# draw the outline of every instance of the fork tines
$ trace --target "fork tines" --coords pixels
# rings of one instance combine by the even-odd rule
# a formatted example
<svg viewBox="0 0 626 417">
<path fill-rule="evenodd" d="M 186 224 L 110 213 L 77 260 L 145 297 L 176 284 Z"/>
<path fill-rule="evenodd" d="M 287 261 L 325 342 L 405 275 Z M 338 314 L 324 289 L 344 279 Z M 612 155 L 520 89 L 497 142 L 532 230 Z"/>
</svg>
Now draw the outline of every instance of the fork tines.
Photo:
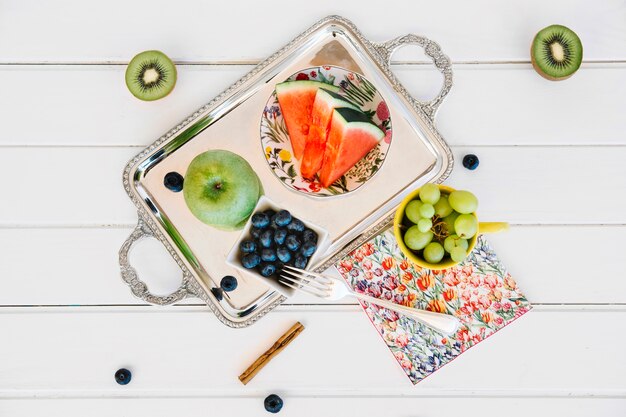
<svg viewBox="0 0 626 417">
<path fill-rule="evenodd" d="M 316 273 L 303 270 L 286 265 L 285 265 L 281 272 L 279 280 L 280 283 L 294 289 L 299 290 L 318 297 L 324 298 L 329 296 L 331 292 L 331 287 L 332 281 L 328 278 Z"/>
</svg>

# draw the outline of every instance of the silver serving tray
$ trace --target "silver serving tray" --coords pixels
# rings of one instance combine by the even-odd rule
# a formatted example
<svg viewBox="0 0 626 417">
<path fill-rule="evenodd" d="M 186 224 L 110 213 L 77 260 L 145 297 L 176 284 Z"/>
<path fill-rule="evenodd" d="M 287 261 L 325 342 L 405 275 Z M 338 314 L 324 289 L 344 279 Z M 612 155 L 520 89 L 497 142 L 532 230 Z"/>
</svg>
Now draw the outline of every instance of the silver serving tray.
<svg viewBox="0 0 626 417">
<path fill-rule="evenodd" d="M 244 157 L 256 171 L 269 198 L 303 218 L 330 231 L 331 245 L 314 269 L 321 272 L 391 224 L 394 210 L 404 196 L 425 182 L 442 182 L 449 174 L 454 163 L 449 148 L 434 126 L 434 116 L 439 105 L 452 86 L 450 62 L 436 43 L 417 35 L 408 35 L 383 43 L 369 43 L 350 21 L 338 16 L 330 16 L 321 20 L 259 65 L 209 103 L 195 112 L 129 161 L 123 172 L 124 188 L 138 210 L 138 225 L 120 249 L 119 260 L 122 277 L 137 297 L 151 304 L 168 305 L 192 296 L 203 300 L 223 323 L 232 327 L 247 327 L 286 299 L 259 280 L 242 274 L 225 264 L 226 256 L 239 237 L 240 232 L 223 232 L 202 224 L 188 211 L 181 193 L 172 193 L 163 186 L 163 176 L 173 170 L 184 174 L 189 163 L 196 155 L 209 149 L 228 149 Z M 376 86 L 389 107 L 393 126 L 392 144 L 381 171 L 355 192 L 331 198 L 314 199 L 285 188 L 269 169 L 260 145 L 259 131 L 260 115 L 275 85 L 301 69 L 321 65 L 334 65 L 361 73 Z M 389 68 L 390 57 L 397 48 L 407 44 L 421 45 L 444 76 L 444 85 L 438 96 L 430 102 L 418 102 L 410 96 Z M 182 285 L 170 295 L 153 295 L 129 263 L 129 253 L 135 242 L 146 237 L 154 237 L 161 241 L 183 271 Z M 238 288 L 218 300 L 212 292 L 224 275 L 235 275 L 239 282 Z"/>
</svg>

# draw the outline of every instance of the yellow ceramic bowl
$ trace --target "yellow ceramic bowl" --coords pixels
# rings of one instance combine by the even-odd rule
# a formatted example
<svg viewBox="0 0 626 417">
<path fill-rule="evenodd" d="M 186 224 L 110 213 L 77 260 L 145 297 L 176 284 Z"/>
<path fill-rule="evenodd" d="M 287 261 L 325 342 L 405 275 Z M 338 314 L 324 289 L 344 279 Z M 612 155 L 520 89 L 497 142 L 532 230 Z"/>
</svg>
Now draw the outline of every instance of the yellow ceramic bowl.
<svg viewBox="0 0 626 417">
<path fill-rule="evenodd" d="M 394 231 L 395 237 L 400 248 L 407 258 L 416 264 L 424 268 L 435 270 L 439 270 L 449 268 L 458 264 L 460 262 L 454 262 L 452 259 L 448 258 L 437 264 L 428 263 L 405 245 L 403 237 L 403 232 L 400 227 L 404 219 L 404 212 L 406 207 L 409 202 L 417 198 L 419 193 L 419 188 L 411 193 L 405 198 L 397 209 L 394 220 Z M 504 222 L 479 222 L 479 229 L 477 234 L 469 240 L 468 254 L 472 251 L 476 245 L 478 234 L 493 233 L 508 229 L 508 223 Z M 456 189 L 442 185 L 438 185 L 442 195 L 448 195 Z"/>
</svg>

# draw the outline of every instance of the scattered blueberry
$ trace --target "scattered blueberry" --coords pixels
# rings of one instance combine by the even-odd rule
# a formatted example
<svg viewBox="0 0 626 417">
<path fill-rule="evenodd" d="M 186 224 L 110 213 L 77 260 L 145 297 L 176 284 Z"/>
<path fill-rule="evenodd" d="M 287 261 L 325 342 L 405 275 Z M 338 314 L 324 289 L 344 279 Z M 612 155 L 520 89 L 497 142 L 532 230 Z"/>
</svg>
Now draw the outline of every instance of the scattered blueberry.
<svg viewBox="0 0 626 417">
<path fill-rule="evenodd" d="M 261 260 L 267 262 L 274 262 L 277 258 L 276 252 L 272 249 L 270 248 L 265 248 L 261 250 Z"/>
<path fill-rule="evenodd" d="M 265 410 L 271 413 L 277 413 L 282 409 L 283 405 L 283 401 L 279 396 L 275 394 L 272 394 L 265 398 L 264 403 Z"/>
<path fill-rule="evenodd" d="M 237 279 L 232 276 L 228 275 L 223 277 L 220 283 L 221 288 L 226 292 L 228 292 L 232 291 L 236 289 L 238 284 Z"/>
<path fill-rule="evenodd" d="M 302 245 L 300 249 L 300 252 L 303 256 L 307 258 L 312 256 L 316 249 L 317 249 L 316 244 L 310 241 L 305 241 Z"/>
<path fill-rule="evenodd" d="M 180 173 L 174 172 L 170 172 L 165 175 L 164 180 L 164 186 L 168 189 L 174 192 L 180 192 L 183 188 L 184 179 Z"/>
<path fill-rule="evenodd" d="M 261 234 L 263 230 L 255 227 L 252 227 L 250 232 L 253 239 L 259 239 L 260 235 Z"/>
<path fill-rule="evenodd" d="M 479 161 L 478 157 L 474 154 L 469 154 L 465 155 L 462 161 L 463 166 L 468 169 L 470 170 L 474 170 L 478 167 L 479 163 Z"/>
<path fill-rule="evenodd" d="M 132 376 L 131 372 L 127 369 L 123 368 L 119 369 L 115 372 L 115 378 L 116 382 L 120 385 L 124 385 L 128 384 L 131 380 Z M 282 400 L 281 402 L 281 407 L 282 405 Z"/>
<path fill-rule="evenodd" d="M 295 218 L 293 218 L 291 224 L 290 222 L 287 226 L 288 231 L 300 232 L 304 231 L 305 227 L 304 223 L 300 220 Z"/>
<path fill-rule="evenodd" d="M 250 240 L 245 240 L 240 243 L 240 248 L 241 252 L 246 253 L 252 253 L 256 251 L 257 247 L 256 243 L 254 241 Z"/>
<path fill-rule="evenodd" d="M 277 245 L 281 245 L 283 244 L 288 233 L 286 229 L 282 228 L 275 230 L 274 236 L 274 240 Z"/>
<path fill-rule="evenodd" d="M 276 252 L 278 259 L 282 262 L 286 263 L 290 261 L 292 257 L 292 255 L 288 248 L 284 246 L 279 246 Z"/>
<path fill-rule="evenodd" d="M 303 241 L 306 242 L 310 242 L 317 243 L 318 236 L 317 235 L 314 231 L 310 229 L 306 229 L 303 233 Z"/>
<path fill-rule="evenodd" d="M 223 297 L 223 290 L 220 288 L 212 288 L 211 291 L 212 293 L 218 301 L 221 301 Z"/>
<path fill-rule="evenodd" d="M 274 219 L 274 223 L 279 227 L 284 227 L 288 225 L 292 221 L 292 217 L 290 212 L 286 210 L 281 210 L 275 215 Z"/>
<path fill-rule="evenodd" d="M 274 264 L 270 263 L 262 263 L 260 269 L 260 274 L 265 277 L 269 277 L 273 275 L 276 271 L 276 267 Z"/>
<path fill-rule="evenodd" d="M 306 268 L 307 262 L 307 258 L 302 255 L 303 254 L 299 254 L 295 257 L 294 266 L 295 268 L 304 269 Z"/>
<path fill-rule="evenodd" d="M 300 247 L 302 242 L 301 241 L 296 235 L 291 234 L 286 237 L 285 242 L 286 247 L 293 252 L 297 251 Z"/>
<path fill-rule="evenodd" d="M 260 264 L 261 260 L 260 256 L 258 254 L 254 253 L 250 253 L 243 256 L 241 260 L 242 264 L 245 268 L 250 269 L 254 268 Z"/>
<path fill-rule="evenodd" d="M 258 212 L 252 215 L 251 222 L 254 227 L 256 227 L 262 229 L 266 227 L 270 224 L 270 218 L 267 214 L 260 212 Z"/>
<path fill-rule="evenodd" d="M 259 242 L 263 248 L 269 248 L 272 244 L 273 238 L 273 234 L 274 234 L 272 230 L 268 229 L 269 230 L 265 230 L 260 234 L 259 238 Z"/>
</svg>

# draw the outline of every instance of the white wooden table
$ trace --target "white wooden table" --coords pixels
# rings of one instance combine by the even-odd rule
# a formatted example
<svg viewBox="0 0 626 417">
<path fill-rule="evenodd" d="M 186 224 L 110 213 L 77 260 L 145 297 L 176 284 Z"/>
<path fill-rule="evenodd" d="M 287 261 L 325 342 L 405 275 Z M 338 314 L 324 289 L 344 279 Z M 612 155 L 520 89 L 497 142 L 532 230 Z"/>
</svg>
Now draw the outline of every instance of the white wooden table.
<svg viewBox="0 0 626 417">
<path fill-rule="evenodd" d="M 384 1 L 365 6 L 362 1 L 168 2 L 161 0 L 88 2 L 77 0 L 53 2 L 0 0 L 0 176 L 4 190 L 0 205 L 0 416 L 172 416 L 266 415 L 261 400 L 274 391 L 285 399 L 284 416 L 470 416 L 507 415 L 626 416 L 626 19 L 624 0 L 589 1 Z M 238 78 L 320 17 L 334 13 L 350 18 L 371 40 L 380 41 L 414 31 L 437 41 L 454 62 L 454 88 L 439 111 L 437 123 L 458 161 L 449 183 L 478 193 L 482 219 L 510 221 L 511 232 L 489 238 L 536 309 L 416 386 L 411 385 L 357 305 L 319 305 L 304 297 L 293 299 L 247 330 L 227 329 L 197 302 L 160 309 L 136 301 L 118 276 L 117 251 L 137 217 L 120 184 L 125 161 Z M 585 59 L 579 73 L 558 84 L 539 77 L 529 64 L 529 45 L 536 31 L 555 22 L 572 27 L 582 38 Z M 162 49 L 176 61 L 180 75 L 174 92 L 164 100 L 148 104 L 134 99 L 126 89 L 123 77 L 126 63 L 137 51 Z M 439 89 L 440 76 L 416 49 L 397 54 L 394 69 L 416 97 L 429 98 Z M 140 271 L 155 292 L 175 289 L 180 273 L 156 242 L 145 242 L 135 252 Z M 240 372 L 296 319 L 306 324 L 306 331 L 244 388 L 237 379 Z M 459 162 L 468 151 L 478 154 L 481 162 L 476 172 L 464 169 Z M 118 386 L 112 376 L 120 366 L 133 370 L 132 383 Z"/>
</svg>

